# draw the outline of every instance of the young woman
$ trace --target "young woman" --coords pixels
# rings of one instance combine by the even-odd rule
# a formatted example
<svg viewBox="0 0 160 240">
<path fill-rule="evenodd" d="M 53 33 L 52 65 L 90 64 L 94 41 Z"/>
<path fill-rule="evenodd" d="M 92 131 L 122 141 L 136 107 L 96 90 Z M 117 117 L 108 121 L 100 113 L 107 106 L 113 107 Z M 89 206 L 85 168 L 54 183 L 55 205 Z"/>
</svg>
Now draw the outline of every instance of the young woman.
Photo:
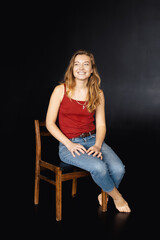
<svg viewBox="0 0 160 240">
<path fill-rule="evenodd" d="M 117 189 L 124 175 L 125 171 L 123 163 L 110 147 L 104 142 L 106 132 L 105 113 L 105 101 L 103 92 L 100 88 L 100 77 L 97 71 L 93 54 L 83 50 L 79 50 L 72 57 L 65 75 L 64 83 L 60 85 L 56 86 L 51 96 L 46 118 L 46 126 L 50 133 L 60 142 L 59 147 L 59 153 L 60 159 L 64 162 L 78 167 L 85 170 L 89 171 L 96 184 L 111 196 L 117 209 L 121 212 L 129 212 L 131 211 L 127 203 Z M 101 193 L 98 197 L 100 205 L 102 202 Z M 59 118 L 59 128 L 56 124 L 57 115 Z"/>
</svg>

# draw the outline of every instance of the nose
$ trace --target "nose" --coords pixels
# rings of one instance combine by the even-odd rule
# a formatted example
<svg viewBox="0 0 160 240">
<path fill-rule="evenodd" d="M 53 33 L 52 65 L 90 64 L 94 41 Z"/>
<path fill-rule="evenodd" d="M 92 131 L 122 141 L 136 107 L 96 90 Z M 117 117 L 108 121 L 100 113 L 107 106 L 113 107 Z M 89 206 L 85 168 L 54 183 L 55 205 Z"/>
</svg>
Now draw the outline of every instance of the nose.
<svg viewBox="0 0 160 240">
<path fill-rule="evenodd" d="M 83 63 L 82 65 L 81 63 L 79 69 L 82 70 L 84 69 Z"/>
</svg>

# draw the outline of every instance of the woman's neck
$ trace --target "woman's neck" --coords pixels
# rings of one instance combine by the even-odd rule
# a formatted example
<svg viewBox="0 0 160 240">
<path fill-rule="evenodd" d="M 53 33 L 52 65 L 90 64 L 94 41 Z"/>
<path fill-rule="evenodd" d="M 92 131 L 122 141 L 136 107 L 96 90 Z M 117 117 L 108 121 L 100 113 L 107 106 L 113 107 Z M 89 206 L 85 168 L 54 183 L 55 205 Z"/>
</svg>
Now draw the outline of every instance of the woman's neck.
<svg viewBox="0 0 160 240">
<path fill-rule="evenodd" d="M 88 85 L 87 87 L 88 80 L 86 81 L 78 81 L 80 80 L 76 81 L 76 84 L 73 90 L 72 97 L 73 99 L 85 101 L 88 99 Z"/>
<path fill-rule="evenodd" d="M 75 79 L 76 84 L 74 89 L 77 90 L 83 90 L 88 88 L 87 86 L 88 82 L 88 79 L 84 80 L 81 80 Z"/>
</svg>

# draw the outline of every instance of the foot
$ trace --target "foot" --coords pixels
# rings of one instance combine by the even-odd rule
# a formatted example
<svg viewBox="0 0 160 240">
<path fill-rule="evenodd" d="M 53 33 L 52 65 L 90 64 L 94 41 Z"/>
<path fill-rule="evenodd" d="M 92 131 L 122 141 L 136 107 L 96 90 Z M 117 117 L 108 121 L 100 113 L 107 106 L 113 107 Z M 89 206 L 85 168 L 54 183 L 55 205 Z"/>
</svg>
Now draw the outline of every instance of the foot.
<svg viewBox="0 0 160 240">
<path fill-rule="evenodd" d="M 98 196 L 98 200 L 101 207 L 102 205 L 102 194 L 101 192 Z M 107 203 L 108 201 L 108 195 L 107 197 Z"/>
<path fill-rule="evenodd" d="M 128 205 L 128 203 L 122 198 L 124 197 L 121 197 L 117 199 L 113 199 L 114 203 L 116 207 L 119 212 L 127 212 L 125 213 L 130 212 L 131 212 L 131 210 Z"/>
</svg>

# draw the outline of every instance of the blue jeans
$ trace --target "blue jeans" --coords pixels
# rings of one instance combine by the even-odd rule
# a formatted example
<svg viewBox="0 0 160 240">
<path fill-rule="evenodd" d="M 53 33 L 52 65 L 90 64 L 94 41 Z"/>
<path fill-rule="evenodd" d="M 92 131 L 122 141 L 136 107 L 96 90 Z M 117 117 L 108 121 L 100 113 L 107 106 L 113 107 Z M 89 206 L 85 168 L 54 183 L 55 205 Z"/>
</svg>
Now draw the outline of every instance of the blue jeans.
<svg viewBox="0 0 160 240">
<path fill-rule="evenodd" d="M 71 153 L 66 147 L 66 146 L 61 143 L 59 143 L 59 154 L 61 161 L 75 166 L 90 172 L 91 175 L 96 184 L 106 192 L 108 192 L 112 191 L 115 186 L 117 189 L 124 175 L 125 171 L 125 167 L 122 162 L 112 149 L 104 142 L 103 143 L 101 149 L 102 154 L 103 158 L 102 161 L 99 157 L 94 157 L 86 153 L 82 154 L 81 152 L 79 157 L 75 152 L 76 157 L 73 157 Z M 87 149 L 94 145 L 95 143 L 96 138 L 96 134 L 83 138 L 74 138 L 70 139 L 72 142 L 81 144 L 82 145 Z"/>
</svg>

